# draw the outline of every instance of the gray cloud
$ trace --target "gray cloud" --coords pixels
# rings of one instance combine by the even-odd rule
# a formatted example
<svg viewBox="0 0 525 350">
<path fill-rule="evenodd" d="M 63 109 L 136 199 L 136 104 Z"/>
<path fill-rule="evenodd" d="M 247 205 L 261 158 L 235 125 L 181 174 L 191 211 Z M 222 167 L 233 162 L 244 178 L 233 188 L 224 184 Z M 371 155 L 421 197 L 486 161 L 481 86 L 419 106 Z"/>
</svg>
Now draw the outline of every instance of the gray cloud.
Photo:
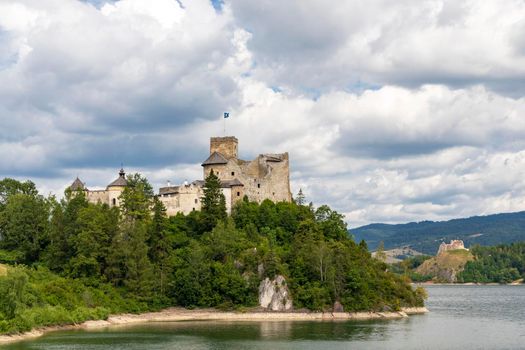
<svg viewBox="0 0 525 350">
<path fill-rule="evenodd" d="M 230 0 L 230 4 L 237 23 L 254 33 L 249 46 L 258 65 L 255 75 L 273 86 L 283 86 L 303 92 L 341 89 L 361 83 L 372 85 L 394 84 L 414 88 L 427 84 L 444 84 L 456 87 L 484 84 L 491 89 L 516 97 L 525 92 L 523 84 L 525 76 L 524 57 L 518 53 L 525 28 L 515 23 L 525 15 L 525 5 L 518 1 L 503 7 L 496 0 L 474 5 L 468 2 L 448 1 L 421 2 L 416 0 L 396 2 L 377 0 L 364 3 L 352 1 L 341 1 L 334 7 L 315 0 L 279 2 L 266 1 L 250 2 L 239 0 Z M 509 85 L 511 79 L 515 84 Z"/>
<path fill-rule="evenodd" d="M 0 175 L 34 179 L 42 191 L 60 193 L 77 174 L 92 187 L 104 187 L 115 175 L 122 161 L 129 171 L 143 171 L 156 187 L 171 179 L 174 183 L 201 177 L 200 163 L 208 153 L 208 137 L 223 134 L 222 112 L 230 111 L 226 132 L 239 137 L 241 157 L 248 159 L 264 152 L 290 152 L 294 193 L 301 187 L 316 204 L 327 203 L 346 214 L 351 226 L 376 221 L 394 222 L 444 218 L 525 209 L 525 180 L 521 179 L 525 160 L 525 129 L 523 25 L 524 4 L 518 2 L 504 6 L 494 0 L 471 6 L 469 2 L 372 1 L 365 3 L 345 0 L 332 7 L 320 1 L 224 1 L 220 7 L 207 0 L 179 1 L 168 0 L 76 1 L 6 1 L 0 4 Z"/>
</svg>

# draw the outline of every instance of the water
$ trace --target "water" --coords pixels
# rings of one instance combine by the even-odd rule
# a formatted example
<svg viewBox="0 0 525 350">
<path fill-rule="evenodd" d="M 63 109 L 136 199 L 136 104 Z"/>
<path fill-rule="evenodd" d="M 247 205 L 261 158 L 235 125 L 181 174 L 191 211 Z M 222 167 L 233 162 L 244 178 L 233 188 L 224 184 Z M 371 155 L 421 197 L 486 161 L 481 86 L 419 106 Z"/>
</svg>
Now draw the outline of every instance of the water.
<svg viewBox="0 0 525 350">
<path fill-rule="evenodd" d="M 425 315 L 412 316 L 408 319 L 360 322 L 350 321 L 302 322 L 277 321 L 267 322 L 177 322 L 115 327 L 109 329 L 92 331 L 73 331 L 53 332 L 35 340 L 13 344 L 0 348 L 13 350 L 30 349 L 75 350 L 98 349 L 122 350 L 149 349 L 153 350 L 182 349 L 200 350 L 205 349 L 386 349 L 525 349 L 525 286 L 430 286 L 427 305 L 431 312 Z"/>
</svg>

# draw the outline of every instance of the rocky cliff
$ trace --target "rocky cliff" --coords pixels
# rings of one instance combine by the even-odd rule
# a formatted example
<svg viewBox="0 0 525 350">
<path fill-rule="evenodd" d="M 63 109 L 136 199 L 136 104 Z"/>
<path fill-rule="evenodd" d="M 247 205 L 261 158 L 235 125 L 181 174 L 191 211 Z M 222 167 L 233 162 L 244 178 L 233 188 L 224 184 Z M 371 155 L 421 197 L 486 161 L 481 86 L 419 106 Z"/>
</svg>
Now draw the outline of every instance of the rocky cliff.
<svg viewBox="0 0 525 350">
<path fill-rule="evenodd" d="M 277 275 L 272 281 L 267 277 L 262 281 L 259 287 L 259 305 L 264 308 L 268 310 L 277 311 L 286 311 L 291 310 L 293 305 L 289 290 L 287 286 L 285 278 L 281 275 Z"/>
<path fill-rule="evenodd" d="M 435 257 L 434 257 L 423 262 L 416 270 L 416 272 L 422 275 L 430 275 L 437 282 L 453 283 L 457 281 L 457 274 L 463 270 L 467 262 L 474 259 L 472 255 L 468 250 L 462 249 L 454 250 L 444 251 Z"/>
</svg>

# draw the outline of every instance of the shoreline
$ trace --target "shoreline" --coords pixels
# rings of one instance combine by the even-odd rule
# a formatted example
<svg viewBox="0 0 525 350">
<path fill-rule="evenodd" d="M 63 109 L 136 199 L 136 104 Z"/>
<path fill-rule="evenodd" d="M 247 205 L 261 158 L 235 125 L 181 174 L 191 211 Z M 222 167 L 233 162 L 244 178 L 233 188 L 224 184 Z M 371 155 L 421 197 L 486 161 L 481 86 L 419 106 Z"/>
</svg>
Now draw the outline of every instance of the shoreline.
<svg viewBox="0 0 525 350">
<path fill-rule="evenodd" d="M 424 282 L 413 282 L 410 284 L 417 286 L 424 286 L 422 287 L 435 285 L 438 286 L 521 286 L 525 285 L 525 283 L 521 282 L 501 283 L 492 283 L 494 282 L 486 283 L 477 283 L 473 282 L 461 283 L 444 283 Z"/>
<path fill-rule="evenodd" d="M 86 321 L 80 324 L 46 327 L 35 329 L 25 333 L 10 335 L 0 335 L 0 346 L 6 344 L 36 338 L 53 331 L 74 330 L 80 329 L 91 330 L 105 328 L 113 326 L 157 322 L 203 321 L 319 321 L 352 320 L 360 321 L 365 320 L 380 320 L 405 318 L 411 315 L 424 314 L 430 311 L 425 307 L 412 307 L 410 308 L 402 308 L 401 311 L 393 312 L 281 312 L 256 311 L 248 312 L 218 311 L 214 309 L 204 309 L 190 310 L 182 308 L 169 308 L 161 311 L 138 314 L 121 314 L 109 316 L 107 320 L 94 320 Z"/>
</svg>

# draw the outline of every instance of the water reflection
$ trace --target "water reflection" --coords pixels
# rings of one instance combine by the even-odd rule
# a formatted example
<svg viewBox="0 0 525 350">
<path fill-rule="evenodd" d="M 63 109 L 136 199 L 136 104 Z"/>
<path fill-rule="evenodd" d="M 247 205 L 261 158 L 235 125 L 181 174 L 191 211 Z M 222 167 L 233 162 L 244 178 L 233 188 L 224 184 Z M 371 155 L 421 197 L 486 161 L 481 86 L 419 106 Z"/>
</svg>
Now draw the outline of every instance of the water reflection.
<svg viewBox="0 0 525 350">
<path fill-rule="evenodd" d="M 155 323 L 139 325 L 114 327 L 104 330 L 55 332 L 33 341 L 13 344 L 0 349 L 18 350 L 37 349 L 59 350 L 68 349 L 82 350 L 95 349 L 124 350 L 146 349 L 150 350 L 187 349 L 199 350 L 203 349 L 298 349 L 302 350 L 317 349 L 506 349 L 525 349 L 525 287 L 497 286 L 493 287 L 435 286 L 428 289 L 430 296 L 428 303 L 431 314 L 396 320 L 363 322 L 349 321 L 299 322 L 285 321 L 245 322 L 238 321 L 226 322 L 222 321 Z"/>
</svg>

